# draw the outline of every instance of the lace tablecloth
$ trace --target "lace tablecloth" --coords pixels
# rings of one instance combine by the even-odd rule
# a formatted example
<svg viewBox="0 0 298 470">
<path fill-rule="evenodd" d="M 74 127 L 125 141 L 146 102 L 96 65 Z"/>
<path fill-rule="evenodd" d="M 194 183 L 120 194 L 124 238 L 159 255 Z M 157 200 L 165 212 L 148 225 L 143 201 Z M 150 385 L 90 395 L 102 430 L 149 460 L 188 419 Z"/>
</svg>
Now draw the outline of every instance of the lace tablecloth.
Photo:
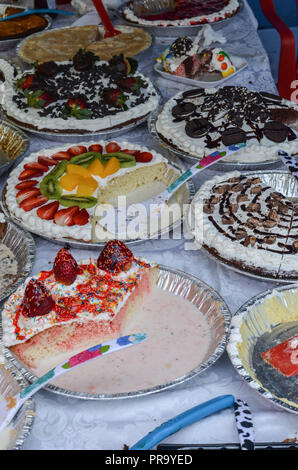
<svg viewBox="0 0 298 470">
<path fill-rule="evenodd" d="M 44 391 L 39 392 L 35 397 L 36 415 L 32 431 L 24 445 L 24 449 L 116 449 L 122 449 L 124 444 L 131 445 L 161 423 L 182 412 L 200 403 L 222 394 L 232 394 L 247 401 L 253 412 L 256 441 L 280 441 L 298 438 L 297 416 L 285 411 L 256 393 L 241 379 L 231 364 L 225 352 L 222 357 L 210 368 L 196 378 L 174 389 L 145 397 L 133 399 L 113 401 L 97 401 L 69 398 Z M 146 242 L 134 248 L 134 253 L 155 261 L 187 272 L 195 275 L 218 291 L 227 303 L 233 315 L 248 299 L 267 289 L 274 287 L 275 283 L 256 280 L 223 267 L 198 250 L 185 250 L 185 238 L 176 239 L 172 236 L 168 239 L 157 240 Z M 245 1 L 243 11 L 220 30 L 227 39 L 230 53 L 247 58 L 248 68 L 229 80 L 229 84 L 244 85 L 252 89 L 276 93 L 267 56 L 258 36 L 256 19 Z M 165 441 L 172 443 L 213 443 L 238 442 L 232 409 L 228 409 L 207 418 L 180 431 Z M 164 38 L 155 38 L 155 44 L 140 65 L 142 72 L 152 78 L 166 100 L 178 91 L 179 87 L 173 82 L 165 80 L 153 74 L 152 67 L 155 59 L 169 40 Z M 35 236 L 37 254 L 33 269 L 33 274 L 48 267 L 54 259 L 58 246 Z M 160 150 L 143 125 L 123 137 L 134 142 L 143 144 Z M 55 146 L 55 142 L 32 137 L 31 147 L 32 151 L 49 146 Z M 213 176 L 215 172 L 207 169 L 203 175 L 193 181 L 198 189 L 204 180 Z M 77 259 L 94 255 L 93 251 L 85 251 L 74 250 L 74 254 Z M 69 19 L 60 17 L 54 21 L 54 28 L 69 24 Z M 81 17 L 78 22 L 85 23 Z"/>
</svg>

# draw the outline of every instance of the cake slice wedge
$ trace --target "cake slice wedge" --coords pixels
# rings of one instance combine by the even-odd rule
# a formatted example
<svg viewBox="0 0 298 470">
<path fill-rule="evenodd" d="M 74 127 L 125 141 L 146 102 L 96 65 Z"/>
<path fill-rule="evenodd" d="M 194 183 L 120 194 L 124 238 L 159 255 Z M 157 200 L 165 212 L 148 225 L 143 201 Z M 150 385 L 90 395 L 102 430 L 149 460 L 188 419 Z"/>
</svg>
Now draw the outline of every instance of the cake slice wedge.
<svg viewBox="0 0 298 470">
<path fill-rule="evenodd" d="M 298 374 L 298 334 L 277 345 L 272 348 L 267 350 L 260 354 L 263 360 L 279 371 L 282 374 L 287 377 L 293 376 Z"/>
<path fill-rule="evenodd" d="M 134 256 L 123 242 L 112 240 L 107 243 L 97 259 L 91 259 L 77 262 L 65 248 L 58 251 L 52 270 L 42 272 L 30 279 L 11 296 L 4 306 L 2 314 L 3 334 L 3 343 L 26 365 L 33 368 L 41 361 L 66 353 L 71 355 L 72 351 L 91 347 L 104 340 L 118 337 L 133 317 L 137 314 L 145 299 L 150 293 L 157 280 L 158 268 L 155 264 Z"/>
</svg>

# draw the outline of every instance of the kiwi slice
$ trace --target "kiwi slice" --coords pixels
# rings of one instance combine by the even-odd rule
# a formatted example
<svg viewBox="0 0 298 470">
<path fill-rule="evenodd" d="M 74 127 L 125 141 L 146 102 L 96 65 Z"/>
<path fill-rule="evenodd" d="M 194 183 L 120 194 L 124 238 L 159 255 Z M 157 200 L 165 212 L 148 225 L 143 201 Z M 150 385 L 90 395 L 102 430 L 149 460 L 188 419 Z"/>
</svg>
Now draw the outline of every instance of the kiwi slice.
<svg viewBox="0 0 298 470">
<path fill-rule="evenodd" d="M 136 161 L 134 156 L 121 152 L 114 152 L 116 153 L 103 154 L 102 157 L 103 162 L 106 163 L 110 158 L 115 157 L 120 161 L 120 168 L 124 168 L 131 167 L 136 165 Z"/>
<path fill-rule="evenodd" d="M 49 177 L 57 179 L 61 177 L 64 173 L 69 162 L 68 160 L 63 160 L 60 162 L 55 166 L 53 168 L 45 177 L 44 179 Z"/>
<path fill-rule="evenodd" d="M 64 195 L 59 198 L 59 203 L 64 206 L 67 207 L 77 206 L 81 209 L 86 208 L 90 208 L 94 206 L 97 202 L 97 198 L 89 196 L 68 195 Z"/>
<path fill-rule="evenodd" d="M 57 179 L 48 175 L 41 181 L 40 186 L 40 190 L 41 194 L 45 196 L 49 199 L 57 199 L 61 196 L 62 192 L 62 188 L 59 183 Z"/>
<path fill-rule="evenodd" d="M 88 167 L 96 158 L 99 158 L 100 160 L 101 154 L 97 152 L 87 152 L 80 155 L 75 156 L 70 159 L 69 163 L 79 165 L 84 167 Z"/>
</svg>

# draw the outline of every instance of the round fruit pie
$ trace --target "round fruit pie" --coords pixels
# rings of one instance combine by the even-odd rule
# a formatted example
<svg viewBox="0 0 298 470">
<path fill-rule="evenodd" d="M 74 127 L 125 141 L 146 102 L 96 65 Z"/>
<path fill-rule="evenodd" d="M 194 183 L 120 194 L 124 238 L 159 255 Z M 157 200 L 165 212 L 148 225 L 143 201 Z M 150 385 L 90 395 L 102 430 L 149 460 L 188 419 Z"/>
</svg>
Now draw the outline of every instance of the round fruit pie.
<svg viewBox="0 0 298 470">
<path fill-rule="evenodd" d="M 240 5 L 238 0 L 180 0 L 164 2 L 162 11 L 155 6 L 154 2 L 145 3 L 130 1 L 123 11 L 123 17 L 130 22 L 148 26 L 186 26 L 204 23 L 213 23 L 230 17 L 236 13 L 239 9 Z"/>
<path fill-rule="evenodd" d="M 141 74 L 136 72 L 138 64 L 136 60 L 122 57 L 124 55 L 116 56 L 108 62 L 99 60 L 92 52 L 80 50 L 71 61 L 57 62 L 52 61 L 34 65 L 32 69 L 18 73 L 15 77 L 13 67 L 4 60 L 0 60 L 0 66 L 5 78 L 4 85 L 5 89 L 3 107 L 9 119 L 21 127 L 44 132 L 71 133 L 91 133 L 121 128 L 126 125 L 139 122 L 148 116 L 158 105 L 159 97 L 151 82 Z"/>
<path fill-rule="evenodd" d="M 22 223 L 26 229 L 53 239 L 65 239 L 92 242 L 92 229 L 96 210 L 106 203 L 112 203 L 120 195 L 132 194 L 136 191 L 148 187 L 158 180 L 166 185 L 168 169 L 167 160 L 161 155 L 144 147 L 126 142 L 112 142 L 99 141 L 86 144 L 68 145 L 55 148 L 43 149 L 26 157 L 11 173 L 7 181 L 4 193 L 4 205 L 9 214 Z M 102 234 L 103 238 L 115 238 L 115 234 Z"/>
</svg>

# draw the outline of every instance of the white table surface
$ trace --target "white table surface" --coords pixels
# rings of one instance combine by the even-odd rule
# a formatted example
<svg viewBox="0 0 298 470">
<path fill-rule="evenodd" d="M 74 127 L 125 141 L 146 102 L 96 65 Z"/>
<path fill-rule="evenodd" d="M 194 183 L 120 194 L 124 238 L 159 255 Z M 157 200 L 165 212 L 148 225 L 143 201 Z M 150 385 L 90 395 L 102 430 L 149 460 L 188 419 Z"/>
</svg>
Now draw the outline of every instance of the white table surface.
<svg viewBox="0 0 298 470">
<path fill-rule="evenodd" d="M 35 396 L 36 416 L 31 433 L 22 447 L 27 450 L 59 450 L 122 449 L 124 445 L 132 445 L 155 427 L 174 416 L 200 403 L 222 394 L 231 394 L 247 401 L 253 413 L 256 442 L 282 441 L 288 439 L 298 438 L 298 418 L 295 414 L 285 411 L 251 389 L 240 377 L 232 366 L 226 353 L 209 369 L 194 379 L 173 389 L 144 397 L 126 400 L 108 401 L 81 400 L 57 395 L 47 391 L 41 391 Z M 171 239 L 148 241 L 134 248 L 134 253 L 155 261 L 193 274 L 217 290 L 227 303 L 232 314 L 247 300 L 263 291 L 273 288 L 276 284 L 272 282 L 256 280 L 223 267 L 198 250 L 185 250 L 186 239 Z M 230 52 L 246 58 L 249 67 L 230 80 L 228 84 L 243 85 L 255 90 L 263 90 L 275 93 L 276 89 L 270 70 L 268 58 L 260 41 L 257 31 L 257 22 L 246 2 L 243 11 L 222 28 L 221 32 L 226 36 Z M 215 443 L 238 442 L 233 413 L 230 408 L 179 431 L 163 442 L 178 443 Z M 143 73 L 151 77 L 161 92 L 165 101 L 180 89 L 174 82 L 167 81 L 153 73 L 152 68 L 155 59 L 170 40 L 163 38 L 156 38 L 154 46 L 145 60 L 140 66 Z M 33 269 L 33 274 L 47 268 L 54 258 L 59 246 L 35 236 L 37 254 Z M 122 138 L 138 143 L 143 143 L 149 147 L 161 150 L 148 133 L 144 124 Z M 55 141 L 47 141 L 31 136 L 31 151 L 56 145 Z M 204 180 L 213 176 L 216 172 L 207 170 L 194 181 L 197 189 Z M 77 259 L 94 255 L 94 251 L 72 250 Z M 54 21 L 54 27 L 69 24 L 69 19 L 60 17 Z M 0 177 L 3 186 L 7 175 Z M 14 52 L 10 51 L 7 55 L 12 56 Z"/>
</svg>

